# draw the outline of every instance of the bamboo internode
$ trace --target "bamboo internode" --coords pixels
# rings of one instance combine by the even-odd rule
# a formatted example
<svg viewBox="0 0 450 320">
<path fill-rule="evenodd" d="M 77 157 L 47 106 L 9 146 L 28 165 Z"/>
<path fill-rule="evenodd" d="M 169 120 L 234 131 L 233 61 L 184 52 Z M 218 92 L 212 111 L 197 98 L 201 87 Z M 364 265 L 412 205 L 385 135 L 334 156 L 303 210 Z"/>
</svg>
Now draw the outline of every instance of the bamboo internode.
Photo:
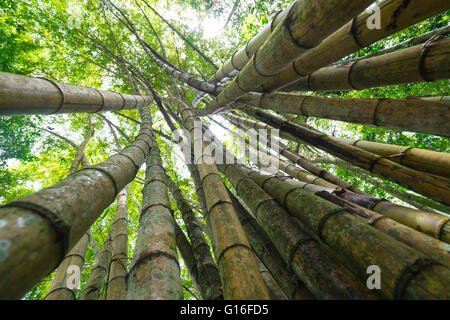
<svg viewBox="0 0 450 320">
<path fill-rule="evenodd" d="M 123 94 L 114 92 L 103 91 L 91 88 L 87 88 L 64 84 L 41 78 L 36 78 L 0 72 L 0 115 L 49 114 L 72 113 L 90 113 L 139 108 L 148 106 L 152 101 L 152 97 L 147 96 Z"/>
<path fill-rule="evenodd" d="M 325 90 L 329 91 L 340 90 L 359 90 L 390 85 L 447 79 L 450 77 L 450 39 L 444 39 L 442 40 L 436 40 L 396 52 L 356 61 L 353 63 L 344 63 L 339 65 L 322 68 L 314 72 L 307 76 L 302 77 L 297 81 L 283 88 L 283 91 L 321 91 Z"/>
<path fill-rule="evenodd" d="M 263 190 L 250 178 L 246 176 L 238 165 L 230 164 L 218 166 L 234 186 L 238 195 L 242 198 L 252 211 L 258 222 L 270 238 L 288 265 L 305 284 L 314 296 L 319 299 L 371 299 L 376 298 L 376 294 L 371 293 L 355 275 L 329 255 L 320 245 L 316 239 L 312 237 L 293 221 L 286 211 L 281 208 L 272 197 Z"/>
<path fill-rule="evenodd" d="M 432 16 L 443 11 L 449 7 L 448 1 L 444 0 L 433 0 L 429 1 L 415 0 L 409 1 L 405 4 L 404 0 L 385 0 L 377 4 L 380 10 L 380 28 L 368 28 L 368 21 L 373 18 L 373 12 L 364 12 L 331 35 L 314 48 L 310 50 L 300 57 L 292 64 L 285 68 L 282 72 L 265 83 L 256 91 L 262 91 L 266 92 L 271 91 L 289 84 L 303 76 L 307 76 L 313 72 L 353 53 L 424 19 Z"/>
</svg>

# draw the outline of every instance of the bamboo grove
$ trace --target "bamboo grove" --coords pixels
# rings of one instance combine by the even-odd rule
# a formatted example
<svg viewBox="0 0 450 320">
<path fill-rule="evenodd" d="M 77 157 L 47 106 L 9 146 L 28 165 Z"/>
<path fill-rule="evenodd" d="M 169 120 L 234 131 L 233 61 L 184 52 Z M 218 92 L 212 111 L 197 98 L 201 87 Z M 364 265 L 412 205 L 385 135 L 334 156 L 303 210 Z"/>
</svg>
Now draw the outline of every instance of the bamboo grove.
<svg viewBox="0 0 450 320">
<path fill-rule="evenodd" d="M 411 299 L 450 299 L 450 154 L 411 145 L 342 136 L 344 129 L 331 131 L 322 123 L 329 123 L 426 135 L 445 142 L 450 136 L 450 52 L 449 27 L 440 25 L 383 49 L 369 51 L 381 41 L 437 17 L 450 21 L 448 0 L 302 0 L 280 4 L 280 12 L 270 12 L 272 18 L 234 52 L 227 50 L 223 60 L 213 55 L 201 42 L 165 17 L 157 3 L 144 0 L 125 2 L 102 0 L 89 4 L 99 23 L 97 29 L 84 23 L 66 32 L 55 26 L 68 18 L 53 11 L 51 1 L 36 13 L 54 23 L 55 40 L 69 31 L 70 39 L 54 44 L 56 50 L 73 53 L 87 64 L 123 84 L 118 90 L 100 90 L 101 82 L 88 86 L 61 81 L 44 70 L 45 77 L 0 71 L 0 114 L 2 118 L 33 115 L 66 121 L 73 115 L 83 117 L 83 135 L 81 143 L 48 127 L 40 127 L 42 133 L 68 147 L 74 156 L 67 165 L 68 175 L 52 185 L 5 201 L 0 208 L 0 299 L 21 299 L 45 278 L 49 283 L 46 300 L 169 300 L 189 298 L 213 300 Z M 398 85 L 418 84 L 439 83 L 440 93 L 394 98 L 382 95 Z M 94 158 L 87 147 L 95 138 L 106 141 L 105 135 L 111 135 L 113 153 Z M 181 63 L 176 43 L 181 43 L 195 58 L 196 72 L 190 63 Z M 377 288 L 370 287 L 368 270 L 375 265 L 381 272 Z M 166 155 L 180 149 L 185 170 L 179 168 Z M 85 274 L 82 291 L 73 281 L 75 275 Z M 368 191 L 367 184 L 382 190 L 389 198 Z M 363 96 L 364 89 L 378 90 L 378 97 Z M 379 27 L 369 26 L 377 19 Z"/>
</svg>

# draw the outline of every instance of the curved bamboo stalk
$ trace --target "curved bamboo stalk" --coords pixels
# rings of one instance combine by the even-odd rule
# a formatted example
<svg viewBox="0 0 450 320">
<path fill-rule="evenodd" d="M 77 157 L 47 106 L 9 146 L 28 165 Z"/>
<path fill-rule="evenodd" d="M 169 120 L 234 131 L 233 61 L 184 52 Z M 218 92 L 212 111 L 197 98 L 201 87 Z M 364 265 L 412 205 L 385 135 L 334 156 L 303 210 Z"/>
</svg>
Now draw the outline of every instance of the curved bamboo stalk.
<svg viewBox="0 0 450 320">
<path fill-rule="evenodd" d="M 0 115 L 50 114 L 71 113 L 88 113 L 103 112 L 116 110 L 140 108 L 149 105 L 153 99 L 149 96 L 133 95 L 103 91 L 92 88 L 85 88 L 56 82 L 41 78 L 36 78 L 0 72 Z"/>
<path fill-rule="evenodd" d="M 201 227 L 197 225 L 197 221 L 194 213 L 190 205 L 179 188 L 170 177 L 171 176 L 166 175 L 170 190 L 175 199 L 176 204 L 180 211 L 185 224 L 188 235 L 191 242 L 194 256 L 198 273 L 198 282 L 201 294 L 207 300 L 212 300 L 223 299 L 222 290 L 222 285 L 217 267 L 211 255 L 209 246 L 204 238 Z"/>
<path fill-rule="evenodd" d="M 152 143 L 152 148 L 146 162 L 146 181 L 142 191 L 143 195 L 142 211 L 140 217 L 140 227 L 130 270 L 127 276 L 127 299 L 136 300 L 177 300 L 182 299 L 182 288 L 180 278 L 180 269 L 176 247 L 174 221 L 167 192 L 168 188 L 159 148 L 152 133 L 148 140 Z"/>
<path fill-rule="evenodd" d="M 247 210 L 243 206 L 237 198 L 230 192 L 230 196 L 236 209 L 239 219 L 245 231 L 253 250 L 258 257 L 271 272 L 275 279 L 289 299 L 296 300 L 311 300 L 315 299 L 314 297 L 304 284 L 289 270 L 287 265 L 273 243 L 262 228 Z"/>
<path fill-rule="evenodd" d="M 293 151 L 286 145 L 280 141 L 278 141 L 279 149 L 279 153 L 283 156 L 290 160 L 293 164 L 297 164 L 309 172 L 329 182 L 356 193 L 364 194 L 366 193 L 362 191 L 355 187 L 319 166 L 316 165 L 307 159 L 301 156 L 297 153 Z M 225 117 L 230 120 L 239 127 L 241 123 L 246 125 L 250 128 L 258 129 L 256 122 L 249 119 L 243 118 L 229 112 Z M 267 146 L 270 147 L 269 141 L 260 135 L 258 134 L 259 139 Z M 261 123 L 259 128 L 271 130 L 267 125 Z M 245 129 L 242 126 L 241 129 Z"/>
<path fill-rule="evenodd" d="M 362 99 L 328 98 L 287 93 L 277 92 L 263 95 L 253 94 L 247 94 L 238 101 L 254 107 L 259 107 L 281 113 L 295 114 L 310 117 L 315 117 L 362 124 L 389 129 L 420 132 L 450 137 L 450 111 L 449 106 L 445 106 L 441 103 L 422 99 Z"/>
<path fill-rule="evenodd" d="M 268 299 L 269 297 L 262 278 L 258 270 L 256 262 L 244 231 L 238 220 L 234 207 L 212 158 L 206 153 L 202 153 L 200 160 L 195 158 L 195 163 L 198 163 L 198 172 L 200 176 L 208 209 L 206 219 L 211 231 L 211 239 L 214 244 L 215 255 L 222 280 L 224 299 Z M 200 137 L 195 136 L 194 111 L 177 98 L 170 97 L 170 102 L 177 107 L 181 114 L 184 125 L 190 133 L 193 143 Z M 239 272 L 236 272 L 236 266 L 239 266 Z"/>
<path fill-rule="evenodd" d="M 447 289 L 450 283 L 450 269 L 434 261 L 417 251 L 394 239 L 357 218 L 344 209 L 309 193 L 288 181 L 281 181 L 278 177 L 262 175 L 247 168 L 241 169 L 267 192 L 273 196 L 287 210 L 306 224 L 339 256 L 350 264 L 362 277 L 366 277 L 367 267 L 371 265 L 378 265 L 383 272 L 380 291 L 389 298 L 400 299 L 446 299 L 450 297 Z"/>
<path fill-rule="evenodd" d="M 2 249 L 3 259 L 0 265 L 0 272 L 3 276 L 0 282 L 0 298 L 19 298 L 38 281 L 53 270 L 63 258 L 68 251 L 72 248 L 106 207 L 112 202 L 119 191 L 132 181 L 150 149 L 144 135 L 149 135 L 151 131 L 151 125 L 149 112 L 144 110 L 142 125 L 139 133 L 134 142 L 119 153 L 112 156 L 102 163 L 81 170 L 50 187 L 31 194 L 0 207 L 0 220 L 4 226 L 0 230 L 0 238 L 3 244 Z"/>
<path fill-rule="evenodd" d="M 360 299 L 375 298 L 357 277 L 345 267 L 333 259 L 327 252 L 322 250 L 318 242 L 308 234 L 294 222 L 285 210 L 280 207 L 272 197 L 263 190 L 250 178 L 245 175 L 237 164 L 217 165 L 236 189 L 237 194 L 242 198 L 252 211 L 258 222 L 270 238 L 288 265 L 305 284 L 314 296 L 320 299 Z"/>
<path fill-rule="evenodd" d="M 447 58 L 450 54 L 450 39 L 444 39 L 431 41 L 422 45 L 411 47 L 400 51 L 365 59 L 360 60 L 353 63 L 346 63 L 319 69 L 306 77 L 302 77 L 297 81 L 283 88 L 283 91 L 317 91 L 326 90 L 330 91 L 337 90 L 359 90 L 397 84 L 439 80 L 450 78 L 450 59 Z"/>
<path fill-rule="evenodd" d="M 416 0 L 405 1 L 403 0 L 385 0 L 377 4 L 380 10 L 380 28 L 368 29 L 368 21 L 373 18 L 371 10 L 362 13 L 324 40 L 316 47 L 310 50 L 300 57 L 292 64 L 288 66 L 278 75 L 262 85 L 257 91 L 261 91 L 268 92 L 287 85 L 298 79 L 302 76 L 306 76 L 317 70 L 366 47 L 380 40 L 420 21 L 446 10 L 449 6 L 447 1 L 443 0 L 432 0 L 428 1 Z"/>
<path fill-rule="evenodd" d="M 369 5 L 373 1 L 369 0 L 302 0 L 294 3 L 282 23 L 277 26 L 267 40 L 252 57 L 239 73 L 206 108 L 219 110 L 270 79 L 295 59 L 317 45 L 346 21 Z"/>
<path fill-rule="evenodd" d="M 280 119 L 258 109 L 245 108 L 244 111 L 271 126 L 287 132 L 291 135 L 298 137 L 322 150 L 382 177 L 390 180 L 430 198 L 446 205 L 450 205 L 450 184 L 445 180 L 402 165 L 394 162 L 389 159 L 349 145 L 338 142 L 324 134 L 320 134 L 316 132 Z"/>
</svg>

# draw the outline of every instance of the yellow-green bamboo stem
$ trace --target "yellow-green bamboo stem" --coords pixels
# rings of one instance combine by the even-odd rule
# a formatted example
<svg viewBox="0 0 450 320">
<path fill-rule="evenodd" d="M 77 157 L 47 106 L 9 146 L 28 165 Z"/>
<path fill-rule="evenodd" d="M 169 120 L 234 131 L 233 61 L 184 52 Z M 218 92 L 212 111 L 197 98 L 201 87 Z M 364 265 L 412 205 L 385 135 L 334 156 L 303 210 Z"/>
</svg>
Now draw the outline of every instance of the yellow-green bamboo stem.
<svg viewBox="0 0 450 320">
<path fill-rule="evenodd" d="M 390 129 L 420 132 L 445 136 L 450 136 L 450 108 L 438 102 L 421 99 L 360 99 L 328 98 L 287 93 L 276 92 L 262 95 L 254 94 L 248 94 L 240 98 L 240 102 L 256 107 L 272 110 L 281 113 L 287 113 L 300 115 L 308 117 L 315 117 L 362 124 Z"/>
<path fill-rule="evenodd" d="M 236 209 L 240 221 L 245 231 L 253 250 L 258 257 L 267 267 L 272 273 L 274 277 L 288 298 L 294 300 L 311 300 L 315 299 L 311 292 L 307 288 L 288 268 L 282 257 L 271 240 L 255 219 L 239 200 L 239 199 L 230 192 L 230 196 Z"/>
<path fill-rule="evenodd" d="M 333 138 L 325 134 L 320 134 L 316 132 L 294 124 L 288 121 L 279 118 L 255 108 L 245 108 L 244 111 L 271 126 L 286 132 L 291 135 L 296 136 L 322 150 L 382 177 L 390 180 L 430 198 L 446 205 L 450 205 L 450 184 L 444 179 L 439 178 L 394 162 L 385 157 L 366 151 L 356 147 L 335 141 Z"/>
<path fill-rule="evenodd" d="M 300 165 L 303 168 L 309 172 L 331 183 L 360 194 L 366 194 L 362 191 L 319 166 L 316 165 L 307 159 L 301 156 L 297 153 L 293 151 L 286 145 L 279 141 L 278 140 L 279 152 L 280 154 L 288 159 L 294 164 Z M 228 113 L 225 117 L 243 130 L 242 124 L 254 129 L 265 129 L 270 132 L 273 128 L 264 123 L 258 122 L 238 116 L 232 113 Z M 261 142 L 270 147 L 269 139 L 267 139 L 258 133 L 258 137 L 261 141 Z M 291 135 L 286 135 L 282 132 L 280 132 L 281 137 L 285 137 L 289 140 L 293 139 Z"/>
<path fill-rule="evenodd" d="M 443 177 L 450 178 L 450 154 L 411 147 L 402 146 L 359 140 L 355 140 L 333 137 L 334 140 L 340 142 L 351 145 L 375 154 L 388 158 L 393 161 L 415 169 L 431 173 Z M 450 119 L 447 125 L 449 125 Z"/>
<path fill-rule="evenodd" d="M 274 17 L 269 24 L 268 24 L 254 37 L 247 42 L 245 46 L 234 53 L 230 59 L 228 59 L 220 69 L 216 71 L 212 79 L 209 80 L 209 82 L 216 83 L 220 82 L 224 80 L 229 77 L 233 77 L 238 71 L 240 71 L 251 58 L 257 50 L 268 38 L 275 28 L 286 16 L 288 14 L 291 7 L 295 2 L 284 9 L 278 12 Z"/>
<path fill-rule="evenodd" d="M 126 298 L 130 300 L 178 300 L 183 298 L 180 276 L 180 268 L 176 246 L 174 223 L 175 223 L 172 213 L 168 196 L 168 187 L 158 145 L 152 134 L 149 139 L 152 146 L 149 156 L 146 160 L 146 180 L 143 190 L 143 201 L 140 219 L 140 225 L 133 258 L 127 277 L 127 289 Z"/>
<path fill-rule="evenodd" d="M 262 85 L 259 90 L 266 92 L 282 87 L 298 79 L 302 76 L 306 76 L 317 70 L 330 64 L 401 30 L 418 22 L 441 12 L 448 8 L 450 4 L 445 0 L 432 0 L 428 1 L 416 0 L 412 0 L 407 2 L 403 0 L 384 0 L 377 4 L 380 10 L 380 28 L 368 28 L 368 21 L 373 19 L 373 11 L 365 12 L 361 14 L 324 40 L 317 46 L 310 50 L 300 57 L 292 64 L 288 66 L 278 75 Z"/>
<path fill-rule="evenodd" d="M 345 63 L 335 66 L 326 67 L 319 69 L 308 76 L 302 77 L 295 82 L 283 88 L 284 91 L 356 90 L 393 85 L 397 84 L 439 80 L 450 78 L 450 59 L 447 58 L 450 54 L 450 39 L 443 39 L 416 46 L 399 51 L 357 61 L 354 63 Z"/>
<path fill-rule="evenodd" d="M 269 295 L 259 271 L 247 238 L 237 217 L 235 209 L 221 178 L 213 159 L 206 153 L 202 153 L 199 159 L 194 159 L 198 165 L 198 172 L 200 176 L 208 209 L 206 219 L 211 231 L 212 240 L 214 247 L 216 260 L 222 280 L 224 299 L 268 299 Z M 170 101 L 180 111 L 184 126 L 189 130 L 193 143 L 196 143 L 195 139 L 204 139 L 195 135 L 194 113 L 192 109 L 183 102 L 171 96 Z"/>
<path fill-rule="evenodd" d="M 450 271 L 447 267 L 442 265 L 369 225 L 350 213 L 345 209 L 309 193 L 298 186 L 287 181 L 282 181 L 277 177 L 262 175 L 249 169 L 243 169 L 254 181 L 270 194 L 292 214 L 306 224 L 342 259 L 350 264 L 362 278 L 367 278 L 367 268 L 372 265 L 378 265 L 382 271 L 380 291 L 389 298 L 400 299 L 449 299 Z"/>
<path fill-rule="evenodd" d="M 123 94 L 114 92 L 103 91 L 92 88 L 86 88 L 60 83 L 46 79 L 30 77 L 8 73 L 0 72 L 0 115 L 50 114 L 71 113 L 88 113 L 103 112 L 116 110 L 140 108 L 148 105 L 152 102 L 152 97 L 148 96 Z"/>
<path fill-rule="evenodd" d="M 283 21 L 275 28 L 270 36 L 266 41 L 257 51 L 239 73 L 206 108 L 219 109 L 236 100 L 246 93 L 251 91 L 277 74 L 290 63 L 299 56 L 317 45 L 325 38 L 340 27 L 347 21 L 368 6 L 373 1 L 367 0 L 299 0 L 294 3 Z"/>
<path fill-rule="evenodd" d="M 127 205 L 128 191 L 129 187 L 127 187 L 118 194 L 117 201 L 116 215 L 111 227 L 112 255 L 111 261 L 110 263 L 107 287 L 105 295 L 105 300 L 124 300 L 126 295 L 126 279 L 128 259 L 127 253 L 128 243 L 127 221 L 128 210 Z"/>
<path fill-rule="evenodd" d="M 234 186 L 238 195 L 242 198 L 250 209 L 260 225 L 271 239 L 287 264 L 305 284 L 314 296 L 320 299 L 365 299 L 374 297 L 360 280 L 345 267 L 336 261 L 325 251 L 321 248 L 320 244 L 293 221 L 286 211 L 282 209 L 272 197 L 263 190 L 250 178 L 245 175 L 238 165 L 233 164 L 217 165 Z"/>
<path fill-rule="evenodd" d="M 51 286 L 45 298 L 47 300 L 76 300 L 76 295 L 77 291 L 76 282 L 81 280 L 81 270 L 83 266 L 89 238 L 88 234 L 85 234 L 69 252 L 61 263 L 58 268 Z M 75 273 L 79 272 L 79 274 Z"/>
</svg>

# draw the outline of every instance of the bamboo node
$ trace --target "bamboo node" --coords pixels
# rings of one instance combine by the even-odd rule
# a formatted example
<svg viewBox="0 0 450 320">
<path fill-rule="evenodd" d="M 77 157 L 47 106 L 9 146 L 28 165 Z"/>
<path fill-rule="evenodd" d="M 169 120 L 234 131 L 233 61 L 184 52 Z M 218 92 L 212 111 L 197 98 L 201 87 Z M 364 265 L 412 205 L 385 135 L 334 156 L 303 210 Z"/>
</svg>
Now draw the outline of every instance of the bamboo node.
<svg viewBox="0 0 450 320">
<path fill-rule="evenodd" d="M 100 108 L 98 110 L 91 112 L 93 113 L 97 113 L 101 111 L 104 107 L 105 103 L 105 98 L 103 93 L 99 90 L 95 88 L 93 89 L 97 92 L 98 92 L 102 99 L 102 102 Z"/>
<path fill-rule="evenodd" d="M 295 253 L 300 246 L 307 242 L 312 241 L 316 241 L 311 237 L 306 237 L 302 239 L 301 239 L 298 241 L 296 243 L 293 247 L 289 255 L 288 266 L 291 271 L 293 271 L 292 263 L 294 258 Z"/>
<path fill-rule="evenodd" d="M 65 97 L 63 87 L 61 86 L 56 82 L 44 77 L 35 77 L 37 78 L 45 80 L 51 83 L 52 84 L 60 91 L 62 100 L 60 106 L 53 112 L 49 114 L 56 114 L 60 112 L 63 108 L 65 103 Z"/>
<path fill-rule="evenodd" d="M 365 47 L 360 41 L 357 36 L 356 33 L 356 26 L 357 18 L 356 16 L 352 19 L 351 24 L 348 33 L 349 34 L 351 35 L 353 40 L 357 46 L 361 49 Z"/>
<path fill-rule="evenodd" d="M 217 264 L 220 264 L 221 260 L 224 255 L 225 252 L 233 248 L 238 247 L 242 247 L 247 249 L 253 253 L 252 249 L 248 246 L 244 244 L 239 243 L 235 243 L 223 249 L 219 256 L 217 260 Z"/>
<path fill-rule="evenodd" d="M 355 66 L 360 60 L 355 60 L 357 61 L 354 61 L 348 66 L 347 77 L 348 84 L 355 90 L 360 90 L 352 83 L 351 76 L 353 69 Z"/>
<path fill-rule="evenodd" d="M 430 49 L 439 42 L 439 34 L 436 34 L 436 35 L 427 40 L 422 46 L 421 55 L 419 61 L 419 74 L 422 79 L 426 82 L 434 82 L 431 78 L 430 79 L 426 73 L 425 66 L 425 61 Z"/>
<path fill-rule="evenodd" d="M 405 267 L 401 272 L 399 276 L 396 280 L 394 289 L 393 298 L 397 300 L 403 299 L 404 294 L 407 287 L 412 279 L 423 270 L 428 267 L 435 264 L 440 265 L 435 261 L 430 259 L 424 258 L 419 258 L 411 264 Z"/>
<path fill-rule="evenodd" d="M 70 227 L 64 220 L 51 210 L 44 207 L 38 204 L 26 201 L 17 200 L 6 204 L 0 207 L 1 208 L 16 207 L 25 209 L 30 210 L 34 213 L 49 221 L 54 228 L 58 238 L 62 244 L 63 249 L 62 252 L 61 260 L 63 259 L 69 249 Z"/>
</svg>

